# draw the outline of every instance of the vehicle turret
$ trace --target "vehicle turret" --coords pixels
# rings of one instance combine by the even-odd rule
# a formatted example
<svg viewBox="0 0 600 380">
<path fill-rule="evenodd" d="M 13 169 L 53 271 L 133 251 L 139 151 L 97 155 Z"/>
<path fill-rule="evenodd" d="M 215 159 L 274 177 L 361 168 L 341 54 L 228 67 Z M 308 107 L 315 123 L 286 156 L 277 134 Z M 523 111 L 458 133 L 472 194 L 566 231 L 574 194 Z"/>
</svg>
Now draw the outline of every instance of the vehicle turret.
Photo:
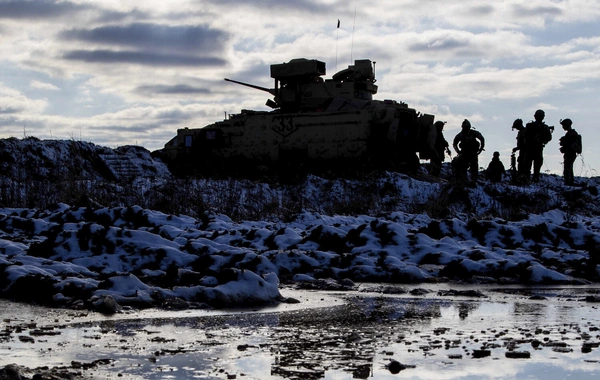
<svg viewBox="0 0 600 380">
<path fill-rule="evenodd" d="M 275 109 L 279 109 L 283 112 L 317 111 L 326 108 L 334 98 L 372 100 L 372 96 L 377 93 L 377 86 L 375 82 L 373 66 L 371 60 L 356 60 L 355 64 L 333 75 L 332 79 L 325 80 L 321 77 L 326 74 L 326 66 L 324 62 L 313 59 L 296 58 L 286 63 L 270 65 L 271 77 L 275 80 L 274 87 L 271 89 L 225 78 L 225 80 L 270 93 L 274 96 L 273 100 L 267 101 L 267 105 Z"/>
</svg>

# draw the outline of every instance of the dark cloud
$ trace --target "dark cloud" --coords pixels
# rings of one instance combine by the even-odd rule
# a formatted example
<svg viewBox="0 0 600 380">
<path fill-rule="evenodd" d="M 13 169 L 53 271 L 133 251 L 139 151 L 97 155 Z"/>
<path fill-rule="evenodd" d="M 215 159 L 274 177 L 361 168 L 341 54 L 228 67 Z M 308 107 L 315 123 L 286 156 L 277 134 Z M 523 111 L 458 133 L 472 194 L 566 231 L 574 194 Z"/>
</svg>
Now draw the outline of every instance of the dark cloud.
<svg viewBox="0 0 600 380">
<path fill-rule="evenodd" d="M 22 108 L 6 107 L 0 107 L 0 114 L 14 114 L 19 113 L 24 110 Z"/>
<path fill-rule="evenodd" d="M 135 92 L 147 94 L 187 94 L 209 94 L 212 92 L 210 90 L 203 88 L 195 87 L 183 84 L 178 84 L 174 85 L 153 85 L 139 86 Z"/>
<path fill-rule="evenodd" d="M 0 18 L 15 19 L 48 19 L 68 16 L 80 11 L 92 8 L 86 5 L 77 4 L 67 1 L 45 0 L 0 0 Z"/>
<path fill-rule="evenodd" d="M 107 135 L 122 136 L 123 133 L 135 133 L 141 136 L 145 133 L 151 132 L 153 130 L 158 128 L 158 123 L 152 124 L 145 123 L 131 126 L 117 125 L 109 125 L 91 126 L 87 127 L 90 131 L 94 131 L 101 132 Z"/>
<path fill-rule="evenodd" d="M 126 12 L 122 12 L 106 10 L 101 12 L 98 17 L 95 21 L 101 23 L 108 23 L 106 22 L 115 23 L 128 21 L 135 20 L 141 20 L 145 19 L 149 17 L 149 13 L 137 9 L 133 9 Z M 168 18 L 172 20 L 171 16 Z"/>
<path fill-rule="evenodd" d="M 188 120 L 192 117 L 189 113 L 185 112 L 180 109 L 174 109 L 170 110 L 161 110 L 156 117 L 165 124 L 174 124 L 179 122 L 183 120 Z"/>
<path fill-rule="evenodd" d="M 455 50 L 460 48 L 461 49 L 468 47 L 469 45 L 468 41 L 451 37 L 444 37 L 442 38 L 436 38 L 431 40 L 427 42 L 419 43 L 412 44 L 408 47 L 410 51 L 415 52 L 434 52 Z"/>
<path fill-rule="evenodd" d="M 489 15 L 493 13 L 495 9 L 492 5 L 483 5 L 479 6 L 476 6 L 469 9 L 469 13 L 476 16 L 485 16 Z"/>
<path fill-rule="evenodd" d="M 131 125 L 100 125 L 87 127 L 91 131 L 100 132 L 104 135 L 108 135 L 121 136 L 125 133 L 134 133 L 142 137 L 146 134 L 155 131 L 159 131 L 163 130 L 165 125 L 177 125 L 182 121 L 181 119 L 158 119 L 155 121 L 146 121 L 142 123 L 138 123 Z M 173 128 L 172 134 L 176 135 L 176 128 Z M 183 120 L 192 119 L 190 117 L 185 117 Z M 169 139 L 173 136 L 171 135 L 167 135 Z M 165 138 L 165 143 L 168 141 Z"/>
<path fill-rule="evenodd" d="M 213 57 L 203 57 L 188 55 L 163 54 L 159 53 L 132 51 L 94 50 L 75 50 L 67 52 L 63 56 L 64 59 L 82 61 L 92 63 L 126 63 L 153 66 L 223 66 L 227 63 L 224 59 Z"/>
<path fill-rule="evenodd" d="M 143 50 L 163 51 L 198 52 L 204 53 L 221 51 L 229 36 L 226 32 L 201 25 L 193 26 L 172 26 L 144 23 L 137 23 L 125 26 L 104 26 L 92 29 L 75 29 L 62 32 L 60 37 L 66 40 L 76 40 L 91 43 L 115 46 L 125 46 Z"/>
<path fill-rule="evenodd" d="M 518 17 L 525 17 L 538 16 L 542 17 L 555 16 L 560 16 L 563 12 L 560 8 L 553 6 L 533 6 L 513 5 L 513 14 Z"/>
<path fill-rule="evenodd" d="M 245 0 L 208 0 L 209 2 L 224 6 L 231 5 L 232 7 L 241 5 L 254 7 L 263 10 L 267 9 L 271 11 L 276 10 L 282 10 L 287 11 L 291 10 L 300 11 L 319 12 L 317 13 L 337 12 L 337 14 L 345 13 L 348 8 L 347 2 L 340 0 L 330 4 L 324 4 L 317 0 L 255 0 L 251 1 Z"/>
</svg>

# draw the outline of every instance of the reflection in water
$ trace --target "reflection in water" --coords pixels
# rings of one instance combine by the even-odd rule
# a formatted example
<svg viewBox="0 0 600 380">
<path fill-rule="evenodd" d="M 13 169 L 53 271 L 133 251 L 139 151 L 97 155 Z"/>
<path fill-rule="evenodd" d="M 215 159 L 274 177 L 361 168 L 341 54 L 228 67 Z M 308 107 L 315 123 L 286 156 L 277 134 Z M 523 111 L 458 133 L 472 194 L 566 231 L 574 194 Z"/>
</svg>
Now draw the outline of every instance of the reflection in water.
<svg viewBox="0 0 600 380">
<path fill-rule="evenodd" d="M 288 378 L 298 376 L 309 379 L 319 379 L 324 377 L 326 370 L 342 369 L 352 374 L 353 378 L 365 379 L 371 376 L 377 349 L 384 342 L 391 343 L 403 339 L 404 334 L 431 319 L 440 317 L 440 303 L 426 300 L 410 301 L 378 297 L 374 298 L 352 298 L 347 305 L 338 308 L 316 310 L 298 315 L 282 315 L 271 348 L 276 360 L 272 367 L 272 374 Z"/>
<path fill-rule="evenodd" d="M 459 302 L 457 308 L 458 306 L 459 318 L 462 320 L 466 319 L 472 311 L 476 310 L 479 306 L 479 303 L 473 302 Z"/>
<path fill-rule="evenodd" d="M 60 335 L 35 337 L 35 344 L 21 342 L 18 337 L 32 334 L 26 317 L 4 323 L 0 330 L 12 331 L 0 344 L 0 364 L 17 363 L 25 365 L 66 365 L 73 360 L 88 362 L 101 358 L 111 358 L 114 363 L 88 371 L 99 378 L 148 379 L 221 379 L 225 378 L 264 379 L 369 379 L 401 379 L 534 378 L 592 377 L 600 374 L 600 316 L 594 304 L 554 299 L 546 300 L 530 300 L 520 295 L 477 300 L 449 297 L 375 296 L 352 294 L 343 306 L 275 313 L 244 313 L 206 317 L 160 318 L 133 320 L 109 320 L 59 328 Z M 531 359 L 509 359 L 507 353 L 528 352 Z"/>
</svg>

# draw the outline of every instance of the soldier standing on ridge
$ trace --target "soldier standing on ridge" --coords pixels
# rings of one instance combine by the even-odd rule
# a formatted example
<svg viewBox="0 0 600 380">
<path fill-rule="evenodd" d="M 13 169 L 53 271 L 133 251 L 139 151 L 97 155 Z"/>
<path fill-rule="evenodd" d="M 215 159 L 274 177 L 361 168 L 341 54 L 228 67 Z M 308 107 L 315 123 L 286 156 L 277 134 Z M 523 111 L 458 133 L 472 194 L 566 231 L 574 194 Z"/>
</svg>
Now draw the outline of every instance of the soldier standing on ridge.
<svg viewBox="0 0 600 380">
<path fill-rule="evenodd" d="M 566 132 L 564 136 L 560 138 L 559 142 L 560 144 L 560 152 L 563 153 L 564 165 L 564 181 L 565 185 L 573 186 L 574 181 L 573 165 L 577 155 L 581 153 L 582 150 L 581 137 L 572 127 L 572 120 L 567 118 L 568 119 L 561 120 L 560 123 Z"/>
<path fill-rule="evenodd" d="M 442 163 L 445 158 L 445 151 L 450 157 L 451 155 L 448 142 L 445 139 L 443 133 L 443 129 L 445 122 L 438 121 L 434 123 L 434 128 L 436 128 L 437 133 L 432 152 L 432 156 L 430 161 L 432 165 L 432 174 L 439 177 L 441 170 Z"/>
<path fill-rule="evenodd" d="M 520 182 L 527 173 L 525 169 L 526 153 L 525 132 L 525 128 L 522 119 L 516 119 L 513 124 L 512 129 L 518 129 L 517 139 L 517 146 L 512 150 L 513 156 L 518 150 L 519 155 L 516 161 L 516 173 L 513 173 L 514 176 L 513 181 Z"/>
<path fill-rule="evenodd" d="M 533 165 L 533 182 L 538 182 L 540 177 L 540 170 L 543 164 L 543 151 L 544 147 L 552 138 L 552 132 L 554 128 L 546 125 L 543 121 L 546 113 L 541 109 L 536 111 L 534 115 L 535 121 L 528 123 L 525 128 L 525 143 L 526 147 L 525 164 L 524 171 L 527 181 L 531 172 L 532 163 Z"/>
<path fill-rule="evenodd" d="M 485 144 L 485 140 L 480 132 L 472 129 L 469 121 L 466 118 L 461 125 L 462 130 L 454 137 L 453 146 L 458 155 L 453 162 L 455 173 L 458 179 L 464 179 L 466 176 L 467 169 L 470 169 L 472 183 L 476 183 L 477 179 L 479 166 L 478 163 L 478 155 L 484 150 Z"/>
</svg>

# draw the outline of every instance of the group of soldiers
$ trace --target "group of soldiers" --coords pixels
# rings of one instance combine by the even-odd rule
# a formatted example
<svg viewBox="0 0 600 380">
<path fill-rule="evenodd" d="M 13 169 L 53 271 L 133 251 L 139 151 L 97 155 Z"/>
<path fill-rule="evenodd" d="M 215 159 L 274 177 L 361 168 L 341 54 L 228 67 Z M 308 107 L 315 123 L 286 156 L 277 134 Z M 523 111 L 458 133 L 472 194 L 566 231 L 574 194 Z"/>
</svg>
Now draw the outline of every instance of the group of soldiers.
<svg viewBox="0 0 600 380">
<path fill-rule="evenodd" d="M 545 111 L 537 110 L 534 115 L 535 120 L 524 125 L 522 119 L 515 119 L 512 128 L 517 130 L 517 145 L 513 150 L 511 158 L 511 170 L 513 174 L 513 181 L 518 184 L 524 184 L 539 181 L 541 168 L 543 164 L 543 150 L 545 146 L 552 138 L 553 126 L 549 126 L 544 123 Z M 461 126 L 461 131 L 455 136 L 452 146 L 458 155 L 452 160 L 453 177 L 457 180 L 465 182 L 469 171 L 471 182 L 476 183 L 479 172 L 478 156 L 485 149 L 485 139 L 479 131 L 472 129 L 470 122 L 465 119 Z M 574 185 L 573 165 L 577 155 L 582 151 L 581 137 L 572 127 L 572 120 L 567 118 L 560 121 L 565 133 L 560 139 L 560 151 L 563 155 L 565 185 Z M 451 156 L 449 145 L 443 135 L 444 122 L 439 121 L 434 124 L 437 133 L 431 160 L 432 174 L 438 176 L 446 153 Z M 499 152 L 494 152 L 493 157 L 485 172 L 487 179 L 494 182 L 500 181 L 506 171 L 501 161 Z M 518 158 L 514 157 L 518 151 Z M 530 174 L 533 166 L 533 175 Z"/>
</svg>

